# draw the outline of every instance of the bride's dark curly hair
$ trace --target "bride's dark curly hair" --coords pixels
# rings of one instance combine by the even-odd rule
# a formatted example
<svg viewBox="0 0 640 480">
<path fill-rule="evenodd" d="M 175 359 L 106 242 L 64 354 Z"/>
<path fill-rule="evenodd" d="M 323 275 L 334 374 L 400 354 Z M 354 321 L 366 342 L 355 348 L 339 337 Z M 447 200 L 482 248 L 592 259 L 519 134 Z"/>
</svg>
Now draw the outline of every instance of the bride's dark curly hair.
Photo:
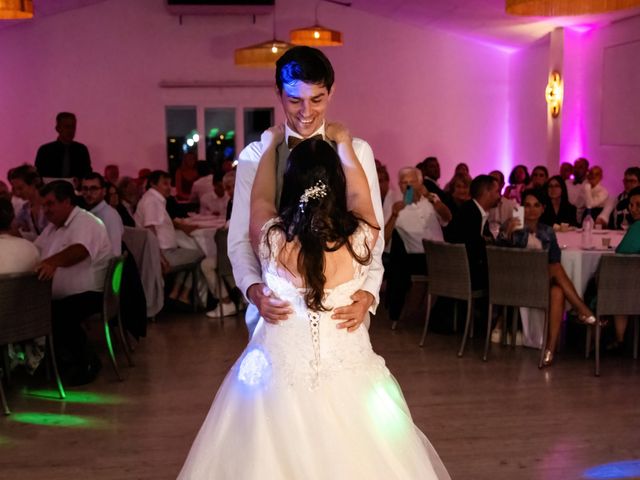
<svg viewBox="0 0 640 480">
<path fill-rule="evenodd" d="M 356 261 L 364 265 L 371 261 L 371 251 L 367 245 L 365 255 L 359 256 L 353 249 L 350 238 L 357 229 L 362 219 L 347 209 L 347 195 L 346 180 L 338 154 L 329 143 L 318 139 L 309 139 L 302 142 L 292 150 L 287 162 L 278 212 L 280 220 L 271 227 L 284 231 L 287 243 L 297 239 L 300 246 L 297 261 L 297 270 L 303 279 L 306 291 L 304 297 L 308 308 L 317 311 L 328 311 L 323 302 L 326 279 L 324 274 L 325 262 L 324 253 L 336 251 L 344 245 Z M 301 197 L 307 189 L 317 186 L 320 181 L 326 185 L 326 195 L 320 198 L 311 198 L 301 207 Z"/>
</svg>

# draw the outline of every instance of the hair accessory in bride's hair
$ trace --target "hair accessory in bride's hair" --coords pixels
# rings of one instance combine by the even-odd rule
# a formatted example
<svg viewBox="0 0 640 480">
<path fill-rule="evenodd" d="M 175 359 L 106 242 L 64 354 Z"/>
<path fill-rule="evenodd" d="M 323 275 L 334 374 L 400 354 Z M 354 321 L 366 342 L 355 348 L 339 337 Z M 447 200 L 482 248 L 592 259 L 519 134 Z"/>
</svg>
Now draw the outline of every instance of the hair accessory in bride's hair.
<svg viewBox="0 0 640 480">
<path fill-rule="evenodd" d="M 314 186 L 305 189 L 304 193 L 300 196 L 299 203 L 300 212 L 304 212 L 304 208 L 310 199 L 317 199 L 324 198 L 327 194 L 327 186 L 322 180 L 318 180 Z"/>
</svg>

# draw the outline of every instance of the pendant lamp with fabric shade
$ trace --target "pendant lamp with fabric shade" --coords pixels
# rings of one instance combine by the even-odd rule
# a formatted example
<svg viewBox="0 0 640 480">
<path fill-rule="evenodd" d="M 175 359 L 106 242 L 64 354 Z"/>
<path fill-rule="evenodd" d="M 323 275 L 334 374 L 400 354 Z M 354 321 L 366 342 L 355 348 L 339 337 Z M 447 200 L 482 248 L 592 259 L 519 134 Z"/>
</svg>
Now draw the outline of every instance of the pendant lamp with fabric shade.
<svg viewBox="0 0 640 480">
<path fill-rule="evenodd" d="M 514 15 L 529 16 L 567 16 L 593 14 L 605 13 L 635 7 L 640 7 L 640 0 L 506 0 L 506 13 Z"/>
<path fill-rule="evenodd" d="M 234 60 L 235 66 L 255 68 L 274 68 L 276 62 L 292 45 L 284 41 L 276 39 L 276 14 L 274 9 L 273 13 L 272 40 L 267 41 L 235 50 Z"/>
<path fill-rule="evenodd" d="M 341 32 L 329 29 L 316 24 L 317 25 L 293 30 L 290 33 L 290 42 L 295 45 L 318 46 L 341 46 L 343 45 Z"/>
<path fill-rule="evenodd" d="M 302 45 L 315 47 L 342 46 L 343 44 L 341 32 L 321 26 L 318 21 L 318 7 L 322 1 L 348 7 L 351 6 L 351 3 L 338 0 L 318 0 L 315 10 L 315 23 L 313 26 L 295 29 L 290 32 L 290 40 L 293 45 Z"/>
<path fill-rule="evenodd" d="M 283 55 L 285 51 L 292 47 L 292 45 L 283 41 L 274 39 L 273 40 L 257 44 L 235 50 L 235 65 L 243 67 L 264 68 L 270 68 L 274 67 L 277 60 Z"/>
<path fill-rule="evenodd" d="M 32 0 L 0 0 L 0 20 L 30 19 L 33 18 L 33 4 Z"/>
</svg>

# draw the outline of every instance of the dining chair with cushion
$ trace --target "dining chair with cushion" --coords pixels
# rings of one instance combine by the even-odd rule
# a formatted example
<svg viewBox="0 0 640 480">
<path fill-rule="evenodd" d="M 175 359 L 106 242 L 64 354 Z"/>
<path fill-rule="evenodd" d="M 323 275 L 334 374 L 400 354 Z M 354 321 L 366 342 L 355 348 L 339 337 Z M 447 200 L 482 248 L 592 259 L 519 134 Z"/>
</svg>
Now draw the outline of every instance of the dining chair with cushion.
<svg viewBox="0 0 640 480">
<path fill-rule="evenodd" d="M 475 300 L 486 296 L 486 290 L 472 290 L 471 279 L 465 245 L 461 244 L 449 244 L 442 242 L 436 242 L 428 240 L 422 240 L 425 251 L 429 281 L 427 285 L 427 308 L 424 327 L 419 346 L 423 347 L 426 339 L 431 311 L 431 300 L 432 296 L 451 298 L 455 300 L 461 300 L 467 302 L 467 311 L 463 337 L 457 355 L 462 358 L 465 349 L 467 338 L 472 337 L 473 323 L 473 305 Z"/>
<path fill-rule="evenodd" d="M 30 273 L 8 274 L 0 275 L 0 347 L 44 336 L 48 347 L 48 356 L 54 375 L 57 389 L 61 399 L 65 399 L 65 392 L 59 374 L 55 358 L 51 317 L 51 281 L 38 281 L 37 274 L 29 272 Z M 11 414 L 0 381 L 0 399 L 5 415 Z"/>
<path fill-rule="evenodd" d="M 549 309 L 550 281 L 547 250 L 540 250 L 486 246 L 487 256 L 489 284 L 488 295 L 489 299 L 487 327 L 483 360 L 487 361 L 490 346 L 491 326 L 494 305 L 503 306 L 506 313 L 506 307 L 524 307 L 540 309 L 544 311 L 544 331 L 539 366 L 542 366 L 549 325 Z M 513 308 L 514 312 L 512 324 L 512 346 L 515 346 L 515 341 L 518 323 L 518 308 Z M 502 332 L 506 332 L 503 324 Z"/>
<path fill-rule="evenodd" d="M 587 326 L 587 355 L 588 359 L 591 340 L 591 328 L 595 329 L 595 376 L 600 376 L 600 353 L 601 317 L 605 315 L 622 315 L 635 316 L 640 315 L 640 282 L 638 282 L 638 272 L 640 272 L 640 255 L 618 255 L 603 255 L 601 259 L 598 273 L 596 317 L 598 320 L 594 326 Z M 638 327 L 638 317 L 634 321 L 634 359 L 637 359 L 639 334 Z"/>
</svg>

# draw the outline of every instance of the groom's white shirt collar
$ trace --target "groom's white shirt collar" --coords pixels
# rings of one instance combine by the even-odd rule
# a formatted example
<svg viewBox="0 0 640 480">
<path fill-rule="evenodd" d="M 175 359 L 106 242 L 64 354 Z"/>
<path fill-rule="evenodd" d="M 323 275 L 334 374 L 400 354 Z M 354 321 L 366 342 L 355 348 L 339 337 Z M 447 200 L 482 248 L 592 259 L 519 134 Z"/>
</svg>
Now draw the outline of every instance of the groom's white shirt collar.
<svg viewBox="0 0 640 480">
<path fill-rule="evenodd" d="M 299 134 L 293 130 L 285 123 L 285 141 L 288 145 L 288 141 L 289 137 L 293 137 L 303 139 L 303 137 Z M 322 135 L 324 139 L 325 137 L 325 122 L 323 122 L 323 123 L 319 129 L 318 129 L 310 135 L 308 136 L 311 137 L 319 134 Z"/>
</svg>

